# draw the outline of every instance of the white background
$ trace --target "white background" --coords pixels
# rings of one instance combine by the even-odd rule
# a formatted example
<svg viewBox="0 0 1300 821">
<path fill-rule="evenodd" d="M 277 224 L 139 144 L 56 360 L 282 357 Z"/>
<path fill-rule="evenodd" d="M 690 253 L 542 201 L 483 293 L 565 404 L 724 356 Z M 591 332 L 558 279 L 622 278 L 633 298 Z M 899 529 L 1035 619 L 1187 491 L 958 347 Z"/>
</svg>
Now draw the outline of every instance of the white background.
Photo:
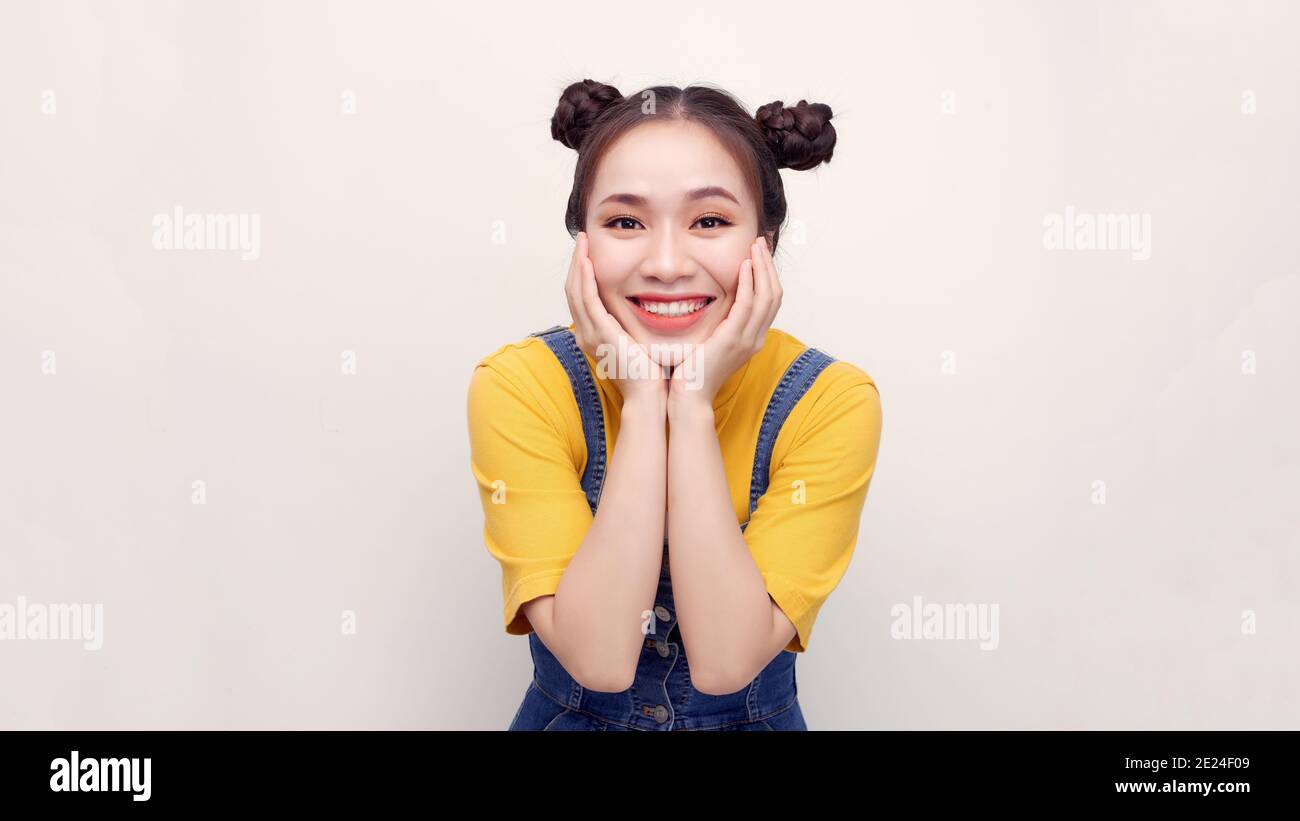
<svg viewBox="0 0 1300 821">
<path fill-rule="evenodd" d="M 92 653 L 73 641 L 0 641 L 0 728 L 496 728 L 506 727 L 532 674 L 526 639 L 503 633 L 499 569 L 482 544 L 482 512 L 469 464 L 464 400 L 473 363 L 505 344 L 569 318 L 561 289 L 572 243 L 562 225 L 576 154 L 549 138 L 549 121 L 562 88 L 588 76 L 632 93 L 650 84 L 706 82 L 731 90 L 751 112 L 774 99 L 829 103 L 840 138 L 832 162 L 813 172 L 783 171 L 792 223 L 776 257 L 787 293 L 776 326 L 868 371 L 881 391 L 885 428 L 855 556 L 798 665 L 800 700 L 810 728 L 1300 728 L 1300 475 L 1296 148 L 1300 145 L 1300 14 L 1291 3 L 651 3 L 29 3 L 5 4 L 0 35 L 0 602 L 102 602 L 105 647 Z M 919 595 L 927 602 L 998 604 L 1000 647 L 988 653 L 971 641 L 893 641 L 889 608 Z M 151 218 L 178 205 L 189 211 L 259 213 L 262 253 L 155 250 Z M 1043 246 L 1043 217 L 1065 210 L 1151 215 L 1152 258 L 1115 251 L 1050 251 Z M 341 352 L 355 351 L 357 374 L 341 374 Z M 206 483 L 207 504 L 192 504 L 193 481 Z M 344 610 L 357 614 L 354 636 L 340 629 Z M 44 351 L 55 353 L 57 374 L 41 373 Z M 1093 481 L 1106 482 L 1105 505 L 1093 504 Z M 1256 373 L 1242 374 L 1243 351 L 1254 351 Z"/>
</svg>

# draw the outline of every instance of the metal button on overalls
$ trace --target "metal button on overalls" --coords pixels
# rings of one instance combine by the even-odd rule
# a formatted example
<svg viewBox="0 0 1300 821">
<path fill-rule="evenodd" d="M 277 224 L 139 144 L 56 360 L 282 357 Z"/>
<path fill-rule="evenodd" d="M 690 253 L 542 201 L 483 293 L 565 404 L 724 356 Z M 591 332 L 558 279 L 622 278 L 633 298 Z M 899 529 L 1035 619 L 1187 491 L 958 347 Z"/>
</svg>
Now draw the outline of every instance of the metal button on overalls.
<svg viewBox="0 0 1300 821">
<path fill-rule="evenodd" d="M 656 648 L 660 656 L 666 658 L 671 652 L 667 642 L 660 640 L 655 643 Z"/>
<path fill-rule="evenodd" d="M 656 606 L 655 613 L 658 618 L 663 621 L 667 621 L 671 619 L 671 614 L 664 606 Z"/>
<path fill-rule="evenodd" d="M 654 719 L 658 724 L 662 724 L 668 720 L 668 711 L 666 707 L 662 705 L 659 705 L 655 707 L 653 715 Z"/>
</svg>

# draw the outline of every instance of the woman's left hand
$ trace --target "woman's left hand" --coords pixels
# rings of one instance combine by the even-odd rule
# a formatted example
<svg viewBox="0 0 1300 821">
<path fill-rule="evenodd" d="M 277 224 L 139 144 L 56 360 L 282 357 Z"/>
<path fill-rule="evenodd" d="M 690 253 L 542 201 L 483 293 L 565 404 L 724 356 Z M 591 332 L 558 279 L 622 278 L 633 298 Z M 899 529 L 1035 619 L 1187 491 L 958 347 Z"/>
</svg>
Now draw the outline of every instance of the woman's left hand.
<svg viewBox="0 0 1300 821">
<path fill-rule="evenodd" d="M 669 387 L 668 411 L 705 407 L 711 411 L 713 402 L 721 385 L 763 347 L 769 329 L 781 304 L 782 286 L 764 236 L 758 236 L 750 246 L 750 256 L 741 262 L 736 297 L 727 315 L 705 342 L 692 347 L 681 363 L 674 367 Z"/>
</svg>

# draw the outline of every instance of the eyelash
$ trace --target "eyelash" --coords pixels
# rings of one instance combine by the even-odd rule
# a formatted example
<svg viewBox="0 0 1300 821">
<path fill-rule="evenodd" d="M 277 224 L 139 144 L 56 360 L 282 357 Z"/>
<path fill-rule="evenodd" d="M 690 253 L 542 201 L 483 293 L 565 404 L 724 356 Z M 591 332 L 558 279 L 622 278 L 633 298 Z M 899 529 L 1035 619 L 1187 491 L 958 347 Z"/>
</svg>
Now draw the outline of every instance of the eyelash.
<svg viewBox="0 0 1300 821">
<path fill-rule="evenodd" d="M 707 219 L 717 220 L 721 225 L 709 230 L 716 230 L 733 224 L 723 216 L 716 214 L 706 214 L 697 218 L 696 222 Z M 619 215 L 608 220 L 603 226 L 609 228 L 621 220 L 631 220 L 639 223 L 639 220 L 629 215 Z"/>
</svg>

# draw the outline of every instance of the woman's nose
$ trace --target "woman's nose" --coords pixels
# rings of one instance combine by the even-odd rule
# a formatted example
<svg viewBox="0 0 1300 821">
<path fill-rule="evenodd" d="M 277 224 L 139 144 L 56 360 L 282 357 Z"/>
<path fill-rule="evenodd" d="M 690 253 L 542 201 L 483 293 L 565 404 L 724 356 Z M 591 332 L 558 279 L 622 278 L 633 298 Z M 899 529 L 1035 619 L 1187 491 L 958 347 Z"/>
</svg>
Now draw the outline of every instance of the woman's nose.
<svg viewBox="0 0 1300 821">
<path fill-rule="evenodd" d="M 682 238 L 669 230 L 656 239 L 643 265 L 643 274 L 668 282 L 689 274 L 689 265 Z"/>
</svg>

